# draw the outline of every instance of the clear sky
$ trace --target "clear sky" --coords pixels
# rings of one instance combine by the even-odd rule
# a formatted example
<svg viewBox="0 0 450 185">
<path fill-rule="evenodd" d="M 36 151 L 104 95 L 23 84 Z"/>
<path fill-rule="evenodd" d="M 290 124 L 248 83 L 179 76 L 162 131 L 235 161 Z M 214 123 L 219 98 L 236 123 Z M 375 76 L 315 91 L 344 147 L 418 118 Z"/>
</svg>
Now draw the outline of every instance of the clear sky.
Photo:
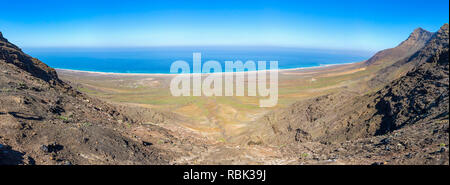
<svg viewBox="0 0 450 185">
<path fill-rule="evenodd" d="M 418 26 L 431 31 L 436 31 L 443 24 L 449 21 L 449 0 L 352 0 L 294 1 L 250 0 L 221 0 L 182 1 L 168 0 L 161 1 L 105 0 L 53 0 L 28 1 L 20 0 L 1 0 L 0 23 L 0 30 L 6 38 L 22 47 L 116 47 L 218 45 L 275 46 L 314 48 L 364 50 L 373 51 L 393 47 L 408 37 L 409 33 Z"/>
</svg>

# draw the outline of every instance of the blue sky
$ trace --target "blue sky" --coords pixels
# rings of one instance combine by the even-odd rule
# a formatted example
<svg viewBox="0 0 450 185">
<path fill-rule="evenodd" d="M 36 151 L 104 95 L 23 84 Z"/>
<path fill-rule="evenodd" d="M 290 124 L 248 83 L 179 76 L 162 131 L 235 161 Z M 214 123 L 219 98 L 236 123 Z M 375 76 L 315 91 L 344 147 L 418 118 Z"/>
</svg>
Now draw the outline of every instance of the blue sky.
<svg viewBox="0 0 450 185">
<path fill-rule="evenodd" d="M 375 51 L 395 46 L 406 38 L 413 29 L 420 27 L 432 31 L 438 30 L 440 26 L 449 21 L 449 0 L 382 0 L 314 1 L 276 1 L 236 0 L 172 1 L 127 1 L 81 0 L 77 1 L 45 0 L 39 1 L 1 0 L 2 8 L 0 15 L 0 30 L 6 38 L 22 47 L 132 47 L 155 46 L 196 46 L 213 45 L 276 46 L 333 49 L 360 50 Z"/>
</svg>

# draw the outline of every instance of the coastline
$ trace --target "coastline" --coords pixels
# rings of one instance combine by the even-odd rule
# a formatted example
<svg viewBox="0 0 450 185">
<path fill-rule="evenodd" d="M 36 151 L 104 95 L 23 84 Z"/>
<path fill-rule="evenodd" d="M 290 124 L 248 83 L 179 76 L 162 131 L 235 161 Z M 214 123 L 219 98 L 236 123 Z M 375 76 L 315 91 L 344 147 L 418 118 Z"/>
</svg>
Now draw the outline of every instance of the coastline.
<svg viewBox="0 0 450 185">
<path fill-rule="evenodd" d="M 54 68 L 57 72 L 59 71 L 73 73 L 83 73 L 97 75 L 107 75 L 128 76 L 166 76 L 187 75 L 191 75 L 196 73 L 179 73 L 175 74 L 169 73 L 126 73 L 110 72 L 88 71 L 80 70 L 68 69 L 58 68 Z M 365 62 L 366 60 L 363 61 L 346 63 L 330 64 L 322 65 L 318 66 L 306 67 L 288 68 L 284 69 L 278 69 L 277 68 L 278 72 L 294 72 L 304 70 L 326 70 L 327 68 L 336 67 L 349 66 L 354 65 Z M 228 72 L 206 73 L 201 73 L 201 75 L 221 74 L 232 73 L 254 73 L 259 71 L 246 71 L 244 72 Z M 268 70 L 261 70 L 264 71 L 271 71 L 270 69 Z"/>
</svg>

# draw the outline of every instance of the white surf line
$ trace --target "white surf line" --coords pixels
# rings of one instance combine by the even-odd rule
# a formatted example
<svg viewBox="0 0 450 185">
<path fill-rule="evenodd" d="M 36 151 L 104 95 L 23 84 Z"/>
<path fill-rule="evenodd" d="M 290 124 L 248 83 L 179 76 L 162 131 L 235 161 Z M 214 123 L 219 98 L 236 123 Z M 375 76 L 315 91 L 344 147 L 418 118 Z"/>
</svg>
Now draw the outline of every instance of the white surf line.
<svg viewBox="0 0 450 185">
<path fill-rule="evenodd" d="M 91 71 L 77 70 L 71 69 L 57 68 L 53 68 L 57 70 L 64 71 L 78 73 L 98 74 L 101 75 L 111 75 L 132 76 L 167 76 L 186 75 L 191 75 L 196 73 L 127 73 L 107 72 Z M 272 70 L 278 70 L 279 72 L 292 71 L 310 69 L 317 69 L 331 67 L 344 65 L 348 65 L 353 64 L 360 63 L 362 62 L 351 62 L 349 63 L 327 64 L 325 65 L 306 67 L 291 68 L 283 69 L 272 69 L 260 70 L 252 71 L 230 72 L 226 72 L 200 73 L 203 75 L 219 74 L 236 73 L 234 74 L 243 73 L 254 73 L 259 71 L 264 72 L 269 72 Z"/>
</svg>

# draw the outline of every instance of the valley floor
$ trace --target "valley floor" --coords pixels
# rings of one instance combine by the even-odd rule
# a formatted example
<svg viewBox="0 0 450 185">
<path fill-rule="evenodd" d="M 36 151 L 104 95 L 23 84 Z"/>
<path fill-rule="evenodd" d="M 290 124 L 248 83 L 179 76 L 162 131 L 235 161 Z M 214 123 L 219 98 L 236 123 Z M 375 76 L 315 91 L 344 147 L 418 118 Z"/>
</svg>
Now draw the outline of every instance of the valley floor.
<svg viewBox="0 0 450 185">
<path fill-rule="evenodd" d="M 279 102 L 277 106 L 272 108 L 260 108 L 256 97 L 172 97 L 169 91 L 169 82 L 173 76 L 169 75 L 145 74 L 121 74 L 99 73 L 65 70 L 57 70 L 60 78 L 69 83 L 80 91 L 114 104 L 124 105 L 173 113 L 182 119 L 157 125 L 173 132 L 177 136 L 183 140 L 189 140 L 189 144 L 174 147 L 163 142 L 155 144 L 161 145 L 162 149 L 177 151 L 184 154 L 174 158 L 170 163 L 175 164 L 448 164 L 448 119 L 437 122 L 412 125 L 401 130 L 384 135 L 338 143 L 324 143 L 310 141 L 297 144 L 288 143 L 279 145 L 260 143 L 251 143 L 248 138 L 255 137 L 261 137 L 264 133 L 248 131 L 259 127 L 257 120 L 261 118 L 269 112 L 285 108 L 296 102 L 328 94 L 332 94 L 345 91 L 353 96 L 361 95 L 374 90 L 368 87 L 365 82 L 372 77 L 374 68 L 361 67 L 361 63 L 313 68 L 280 71 L 279 82 Z M 435 129 L 433 133 L 428 132 Z"/>
</svg>

